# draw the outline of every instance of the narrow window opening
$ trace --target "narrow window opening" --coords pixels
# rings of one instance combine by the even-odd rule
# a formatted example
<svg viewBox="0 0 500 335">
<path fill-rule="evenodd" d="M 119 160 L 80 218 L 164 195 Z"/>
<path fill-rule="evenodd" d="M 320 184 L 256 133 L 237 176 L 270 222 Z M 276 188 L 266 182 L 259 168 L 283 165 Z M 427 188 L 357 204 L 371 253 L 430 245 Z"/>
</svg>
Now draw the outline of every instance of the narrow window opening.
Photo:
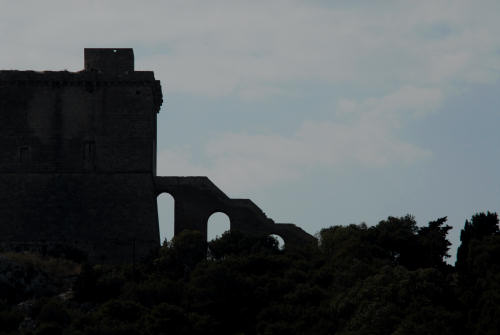
<svg viewBox="0 0 500 335">
<path fill-rule="evenodd" d="M 88 167 L 93 166 L 93 165 L 95 161 L 95 142 L 93 141 L 87 141 L 85 142 L 84 143 L 84 150 L 83 157 L 84 161 Z"/>
<path fill-rule="evenodd" d="M 29 151 L 30 151 L 28 146 L 24 146 L 19 148 L 19 160 L 21 163 L 25 163 L 29 161 L 30 159 L 30 155 Z"/>
</svg>

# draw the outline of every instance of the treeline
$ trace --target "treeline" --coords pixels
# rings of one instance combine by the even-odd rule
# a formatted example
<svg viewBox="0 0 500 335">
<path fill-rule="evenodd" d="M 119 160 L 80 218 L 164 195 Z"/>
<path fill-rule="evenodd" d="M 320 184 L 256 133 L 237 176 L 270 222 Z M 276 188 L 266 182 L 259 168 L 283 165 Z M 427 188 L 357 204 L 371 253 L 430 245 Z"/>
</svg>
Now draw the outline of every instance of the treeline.
<svg viewBox="0 0 500 335">
<path fill-rule="evenodd" d="M 374 334 L 440 334 L 498 334 L 500 327 L 500 237 L 497 213 L 479 213 L 465 223 L 455 266 L 446 263 L 450 245 L 446 235 L 451 228 L 444 217 L 419 228 L 412 216 L 390 217 L 371 227 L 365 225 L 333 226 L 318 233 L 319 246 L 290 247 L 280 250 L 276 240 L 270 237 L 256 238 L 230 232 L 207 244 L 198 232 L 186 231 L 162 246 L 150 258 L 139 264 L 116 266 L 79 264 L 66 260 L 41 258 L 35 255 L 4 255 L 0 257 L 0 334 L 11 334 L 281 334 Z"/>
</svg>

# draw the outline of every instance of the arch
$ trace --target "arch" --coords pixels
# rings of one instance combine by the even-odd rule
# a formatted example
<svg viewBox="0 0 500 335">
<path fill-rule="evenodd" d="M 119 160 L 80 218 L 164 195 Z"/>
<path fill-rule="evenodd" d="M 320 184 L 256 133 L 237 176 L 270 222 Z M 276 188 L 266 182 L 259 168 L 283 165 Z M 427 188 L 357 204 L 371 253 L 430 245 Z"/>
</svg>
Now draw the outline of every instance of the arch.
<svg viewBox="0 0 500 335">
<path fill-rule="evenodd" d="M 162 245 L 165 240 L 169 241 L 173 238 L 174 234 L 175 218 L 175 199 L 171 194 L 164 192 L 165 193 L 160 193 L 157 197 L 158 218 L 160 237 L 160 242 Z"/>
<path fill-rule="evenodd" d="M 278 242 L 278 246 L 279 250 L 283 250 L 285 247 L 285 242 L 283 238 L 279 235 L 275 234 L 270 234 L 269 236 L 273 238 Z"/>
<path fill-rule="evenodd" d="M 223 233 L 230 230 L 231 226 L 230 219 L 228 215 L 222 212 L 215 212 L 209 216 L 207 223 L 207 241 L 210 241 L 218 237 L 222 236 Z"/>
</svg>

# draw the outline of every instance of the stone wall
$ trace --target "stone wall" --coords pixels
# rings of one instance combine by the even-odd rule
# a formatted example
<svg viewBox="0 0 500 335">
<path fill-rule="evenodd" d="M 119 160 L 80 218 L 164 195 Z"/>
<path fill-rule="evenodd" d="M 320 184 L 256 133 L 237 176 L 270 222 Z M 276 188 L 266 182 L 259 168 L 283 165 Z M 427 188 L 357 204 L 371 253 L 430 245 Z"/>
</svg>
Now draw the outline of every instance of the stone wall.
<svg viewBox="0 0 500 335">
<path fill-rule="evenodd" d="M 89 254 L 89 258 L 94 261 L 132 261 L 134 256 L 138 258 L 145 255 L 160 243 L 157 219 L 156 199 L 151 175 L 137 173 L 121 174 L 69 174 L 38 173 L 40 174 L 0 174 L 0 244 L 15 246 L 22 245 L 28 242 L 34 246 L 46 244 L 68 244 Z"/>
<path fill-rule="evenodd" d="M 175 199 L 175 210 L 174 216 L 175 224 L 174 231 L 176 235 L 184 230 L 198 230 L 207 238 L 207 226 L 209 217 L 216 212 L 226 213 L 230 220 L 230 229 L 239 231 L 249 235 L 267 235 L 276 234 L 283 238 L 286 245 L 317 243 L 315 238 L 293 224 L 276 223 L 271 219 L 253 202 L 249 199 L 231 199 L 206 177 L 155 177 L 155 185 L 157 194 L 168 193 Z"/>
<path fill-rule="evenodd" d="M 14 71 L 0 71 L 0 172 L 82 172 L 86 171 L 107 172 L 153 172 L 155 162 L 156 122 L 156 114 L 159 108 L 158 95 L 159 83 L 155 81 L 152 72 L 134 73 L 119 77 L 84 72 L 76 73 L 55 72 L 51 73 L 42 73 Z"/>
</svg>

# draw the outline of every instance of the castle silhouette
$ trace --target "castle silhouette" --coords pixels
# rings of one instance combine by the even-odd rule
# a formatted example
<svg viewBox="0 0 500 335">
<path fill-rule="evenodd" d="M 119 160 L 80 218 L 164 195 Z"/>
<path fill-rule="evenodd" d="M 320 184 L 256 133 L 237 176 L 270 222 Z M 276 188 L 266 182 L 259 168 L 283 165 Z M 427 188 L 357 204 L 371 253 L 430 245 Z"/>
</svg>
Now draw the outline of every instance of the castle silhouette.
<svg viewBox="0 0 500 335">
<path fill-rule="evenodd" d="M 314 242 L 315 238 L 292 224 L 277 224 L 266 216 L 250 199 L 230 199 L 206 177 L 160 177 L 156 175 L 156 148 L 157 118 L 162 102 L 161 86 L 152 71 L 135 71 L 133 50 L 128 48 L 84 49 L 84 70 L 78 72 L 58 71 L 0 71 L 0 247 L 6 250 L 40 249 L 56 245 L 66 245 L 84 252 L 93 262 L 128 262 L 146 255 L 160 244 L 156 196 L 167 191 L 175 200 L 175 234 L 187 229 L 198 230 L 206 237 L 208 219 L 213 212 L 224 212 L 230 219 L 230 228 L 251 235 L 279 235 L 284 239 L 285 245 Z"/>
</svg>

